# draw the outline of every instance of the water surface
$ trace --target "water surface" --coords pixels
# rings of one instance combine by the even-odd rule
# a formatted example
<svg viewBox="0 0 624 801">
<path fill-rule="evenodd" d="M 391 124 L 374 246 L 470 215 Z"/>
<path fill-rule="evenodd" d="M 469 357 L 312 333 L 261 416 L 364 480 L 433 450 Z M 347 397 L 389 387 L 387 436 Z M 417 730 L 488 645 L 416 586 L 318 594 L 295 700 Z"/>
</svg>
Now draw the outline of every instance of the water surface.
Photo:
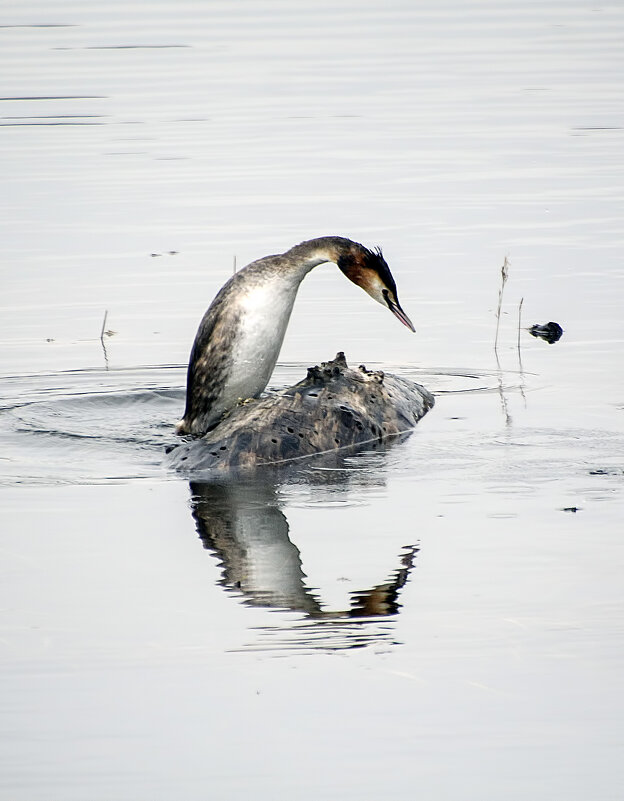
<svg viewBox="0 0 624 801">
<path fill-rule="evenodd" d="M 2 142 L 0 350 L 1 408 L 0 797 L 8 799 L 267 798 L 383 798 L 397 794 L 444 799 L 616 799 L 622 780 L 624 643 L 621 533 L 624 514 L 623 243 L 623 11 L 581 2 L 531 4 L 362 2 L 291 4 L 274 1 L 255 3 L 32 3 L 7 9 L 0 31 L 0 135 Z M 417 334 L 413 336 L 329 266 L 313 272 L 302 287 L 272 386 L 300 380 L 307 366 L 344 350 L 350 362 L 410 377 L 436 392 L 436 406 L 411 436 L 379 449 L 311 463 L 286 475 L 216 483 L 171 472 L 164 456 L 184 404 L 185 364 L 198 321 L 216 291 L 238 265 L 325 233 L 382 246 Z M 520 298 L 523 325 L 559 321 L 564 338 L 553 346 L 517 332 Z M 493 348 L 500 268 L 507 256 L 511 270 L 503 299 L 498 355 Z"/>
</svg>

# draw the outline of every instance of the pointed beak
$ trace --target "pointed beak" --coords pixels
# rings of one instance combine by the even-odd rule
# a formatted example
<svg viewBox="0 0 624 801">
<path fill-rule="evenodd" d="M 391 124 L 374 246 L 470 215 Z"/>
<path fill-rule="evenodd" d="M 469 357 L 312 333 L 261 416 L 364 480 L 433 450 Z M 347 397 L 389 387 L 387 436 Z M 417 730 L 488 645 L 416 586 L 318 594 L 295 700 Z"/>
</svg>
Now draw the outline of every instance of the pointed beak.
<svg viewBox="0 0 624 801">
<path fill-rule="evenodd" d="M 387 299 L 388 307 L 397 318 L 407 327 L 413 332 L 415 332 L 415 329 L 410 319 L 405 313 L 398 303 L 394 303 L 391 299 Z"/>
</svg>

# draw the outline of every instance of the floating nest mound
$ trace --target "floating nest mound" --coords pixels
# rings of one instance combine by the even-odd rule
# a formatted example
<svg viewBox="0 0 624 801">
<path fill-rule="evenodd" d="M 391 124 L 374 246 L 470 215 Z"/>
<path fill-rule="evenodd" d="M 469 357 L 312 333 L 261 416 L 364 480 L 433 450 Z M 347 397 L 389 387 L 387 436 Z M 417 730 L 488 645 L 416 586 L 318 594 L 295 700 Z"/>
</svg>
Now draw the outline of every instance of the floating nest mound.
<svg viewBox="0 0 624 801">
<path fill-rule="evenodd" d="M 434 396 L 422 386 L 402 378 L 366 369 L 363 365 L 356 369 L 349 368 L 343 352 L 339 352 L 334 360 L 310 368 L 304 380 L 278 393 L 261 398 L 242 401 L 223 418 L 216 427 L 200 437 L 186 441 L 171 450 L 170 457 L 173 467 L 185 471 L 212 470 L 221 472 L 256 469 L 264 465 L 283 463 L 341 449 L 384 440 L 410 430 L 434 405 Z"/>
</svg>

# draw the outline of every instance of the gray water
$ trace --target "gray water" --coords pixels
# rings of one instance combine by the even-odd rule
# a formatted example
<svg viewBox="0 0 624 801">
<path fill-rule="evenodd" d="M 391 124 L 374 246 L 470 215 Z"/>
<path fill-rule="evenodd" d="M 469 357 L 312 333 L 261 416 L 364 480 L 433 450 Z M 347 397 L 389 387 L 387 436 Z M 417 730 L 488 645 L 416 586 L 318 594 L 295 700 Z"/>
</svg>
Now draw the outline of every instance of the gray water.
<svg viewBox="0 0 624 801">
<path fill-rule="evenodd" d="M 457 800 L 621 798 L 624 703 L 624 504 L 623 247 L 624 9 L 620 4 L 445 2 L 82 2 L 7 4 L 0 29 L 0 120 L 2 145 L 0 347 L 0 798 L 15 801 L 135 801 L 139 799 L 377 799 L 397 796 Z M 328 463 L 313 462 L 288 475 L 220 483 L 191 481 L 168 470 L 165 452 L 183 408 L 186 358 L 201 314 L 234 267 L 326 233 L 382 246 L 417 334 L 411 334 L 329 266 L 314 271 L 302 288 L 272 384 L 277 388 L 301 379 L 307 366 L 345 350 L 348 360 L 413 378 L 436 392 L 436 406 L 405 440 Z M 555 319 L 565 330 L 554 346 L 517 331 L 520 299 L 523 327 Z M 501 264 L 509 262 L 496 355 L 493 348 Z"/>
</svg>

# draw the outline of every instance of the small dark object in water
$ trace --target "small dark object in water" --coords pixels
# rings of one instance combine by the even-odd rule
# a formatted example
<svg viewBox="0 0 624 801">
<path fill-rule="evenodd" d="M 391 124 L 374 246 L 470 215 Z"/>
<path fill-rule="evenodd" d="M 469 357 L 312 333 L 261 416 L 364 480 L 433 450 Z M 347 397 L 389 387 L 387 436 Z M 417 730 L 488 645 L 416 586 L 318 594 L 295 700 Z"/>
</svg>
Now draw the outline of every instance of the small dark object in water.
<svg viewBox="0 0 624 801">
<path fill-rule="evenodd" d="M 564 507 L 561 511 L 575 513 L 579 511 L 581 507 L 572 506 L 570 507 Z"/>
<path fill-rule="evenodd" d="M 545 340 L 549 344 L 554 344 L 560 339 L 563 333 L 562 327 L 557 323 L 552 321 L 542 325 L 536 324 L 527 329 L 532 336 Z"/>
<path fill-rule="evenodd" d="M 217 426 L 199 438 L 189 440 L 170 451 L 170 464 L 178 469 L 227 471 L 254 469 L 372 442 L 378 442 L 411 430 L 434 404 L 434 397 L 422 386 L 397 376 L 387 375 L 380 371 L 369 371 L 362 365 L 356 370 L 348 367 L 343 353 L 339 353 L 334 360 L 308 369 L 308 375 L 303 381 L 277 394 L 241 403 L 227 414 Z"/>
<path fill-rule="evenodd" d="M 589 471 L 589 475 L 603 475 L 608 476 L 619 475 L 623 475 L 624 471 L 616 468 L 612 469 L 607 469 L 597 468 L 597 469 Z"/>
</svg>

